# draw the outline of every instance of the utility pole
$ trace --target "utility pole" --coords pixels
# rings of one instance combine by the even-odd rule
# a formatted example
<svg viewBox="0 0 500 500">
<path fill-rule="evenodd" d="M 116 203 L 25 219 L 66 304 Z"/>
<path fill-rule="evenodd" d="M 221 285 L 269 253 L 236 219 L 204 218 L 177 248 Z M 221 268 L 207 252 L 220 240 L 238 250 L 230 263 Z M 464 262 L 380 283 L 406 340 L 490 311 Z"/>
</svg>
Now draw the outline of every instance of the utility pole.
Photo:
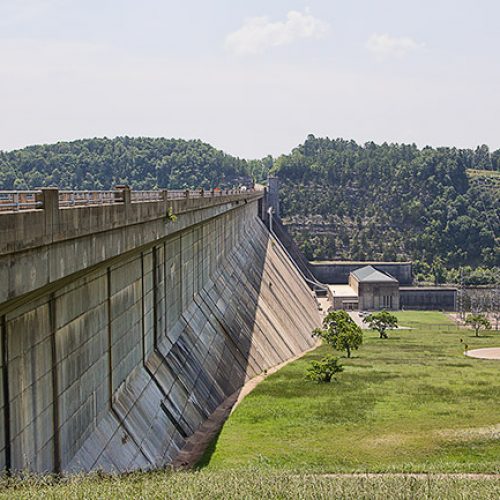
<svg viewBox="0 0 500 500">
<path fill-rule="evenodd" d="M 458 298 L 458 302 L 459 302 L 458 306 L 460 318 L 463 322 L 465 313 L 464 310 L 464 284 L 463 269 L 461 266 L 460 271 L 460 284 Z"/>
</svg>

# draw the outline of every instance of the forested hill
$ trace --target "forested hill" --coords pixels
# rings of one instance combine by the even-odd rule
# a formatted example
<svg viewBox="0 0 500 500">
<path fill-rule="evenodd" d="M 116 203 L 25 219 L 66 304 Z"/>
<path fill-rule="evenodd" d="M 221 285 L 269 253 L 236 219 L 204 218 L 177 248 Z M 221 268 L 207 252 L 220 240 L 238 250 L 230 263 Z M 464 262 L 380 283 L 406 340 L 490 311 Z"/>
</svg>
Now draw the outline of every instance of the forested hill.
<svg viewBox="0 0 500 500">
<path fill-rule="evenodd" d="M 458 266 L 469 265 L 477 269 L 475 282 L 493 281 L 495 277 L 487 269 L 499 265 L 500 150 L 490 153 L 485 145 L 471 151 L 448 148 L 418 148 L 414 145 L 382 144 L 359 145 L 353 141 L 322 139 L 309 136 L 305 143 L 277 159 L 272 167 L 281 179 L 282 216 L 309 260 L 349 259 L 400 260 L 412 259 L 422 277 L 440 281 L 457 281 Z M 127 184 L 136 189 L 203 187 L 231 187 L 246 182 L 252 177 L 261 182 L 274 162 L 270 156 L 260 160 L 247 160 L 236 158 L 198 140 L 139 138 L 120 137 L 115 139 L 91 139 L 28 147 L 20 150 L 0 153 L 0 189 L 31 189 L 44 186 L 56 186 L 69 189 L 109 189 L 118 184 Z"/>
<path fill-rule="evenodd" d="M 443 267 L 454 268 L 464 265 L 492 267 L 499 264 L 500 179 L 498 170 L 500 166 L 500 151 L 490 154 L 485 145 L 474 151 L 445 148 L 430 148 L 418 149 L 415 145 L 371 144 L 359 145 L 353 141 L 322 139 L 309 136 L 305 143 L 277 160 L 273 168 L 281 179 L 282 216 L 309 260 L 348 259 L 400 260 L 411 259 L 417 262 L 417 273 L 440 275 Z M 434 276 L 437 282 L 443 280 L 443 276 Z"/>
<path fill-rule="evenodd" d="M 70 189 L 109 189 L 118 184 L 127 184 L 136 189 L 201 187 L 206 188 L 233 186 L 252 175 L 259 177 L 266 173 L 272 162 L 272 157 L 261 161 L 248 161 L 233 157 L 199 140 L 193 140 L 119 137 L 115 139 L 90 139 L 46 145 L 34 146 L 11 152 L 0 152 L 0 189 L 32 189 L 36 187 L 53 186 Z"/>
</svg>

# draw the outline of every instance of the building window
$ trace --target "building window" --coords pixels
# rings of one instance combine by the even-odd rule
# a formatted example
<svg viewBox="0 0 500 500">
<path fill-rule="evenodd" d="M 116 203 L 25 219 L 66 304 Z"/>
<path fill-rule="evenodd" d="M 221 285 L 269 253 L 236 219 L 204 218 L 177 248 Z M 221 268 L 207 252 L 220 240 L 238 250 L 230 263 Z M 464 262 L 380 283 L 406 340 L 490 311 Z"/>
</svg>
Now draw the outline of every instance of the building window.
<svg viewBox="0 0 500 500">
<path fill-rule="evenodd" d="M 392 309 L 393 305 L 393 299 L 392 295 L 386 296 L 388 295 L 384 295 L 383 297 L 382 295 L 382 304 L 383 308 L 387 308 Z"/>
</svg>

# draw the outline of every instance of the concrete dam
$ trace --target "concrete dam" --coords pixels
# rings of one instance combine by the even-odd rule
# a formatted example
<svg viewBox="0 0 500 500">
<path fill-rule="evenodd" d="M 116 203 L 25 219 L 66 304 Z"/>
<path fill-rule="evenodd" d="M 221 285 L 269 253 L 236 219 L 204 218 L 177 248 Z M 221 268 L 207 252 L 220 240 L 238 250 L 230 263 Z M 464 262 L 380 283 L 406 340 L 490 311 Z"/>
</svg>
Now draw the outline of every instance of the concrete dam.
<svg viewBox="0 0 500 500">
<path fill-rule="evenodd" d="M 268 202 L 264 192 L 225 192 L 179 191 L 134 192 L 126 188 L 109 192 L 87 193 L 48 189 L 27 193 L 5 193 L 0 200 L 0 470 L 67 473 L 98 470 L 116 472 L 162 467 L 173 461 L 188 439 L 225 400 L 239 390 L 248 379 L 314 346 L 311 331 L 320 324 L 320 315 L 314 295 L 287 254 L 263 222 Z"/>
</svg>

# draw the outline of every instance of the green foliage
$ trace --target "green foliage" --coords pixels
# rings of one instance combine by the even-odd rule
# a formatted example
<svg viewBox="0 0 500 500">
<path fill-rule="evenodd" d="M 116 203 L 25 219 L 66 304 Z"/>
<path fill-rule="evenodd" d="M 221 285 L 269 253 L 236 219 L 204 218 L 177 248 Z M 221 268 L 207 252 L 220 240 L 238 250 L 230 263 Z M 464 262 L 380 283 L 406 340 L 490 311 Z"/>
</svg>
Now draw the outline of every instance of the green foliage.
<svg viewBox="0 0 500 500">
<path fill-rule="evenodd" d="M 269 159 L 246 161 L 226 154 L 199 140 L 188 141 L 179 139 L 118 137 L 114 139 L 90 139 L 46 145 L 33 146 L 10 152 L 0 152 L 0 189 L 30 189 L 47 186 L 56 186 L 62 189 L 111 189 L 116 185 L 125 184 L 134 189 L 146 189 L 167 188 L 171 189 L 229 187 L 250 183 L 253 176 L 260 182 L 270 167 Z"/>
<path fill-rule="evenodd" d="M 474 150 L 450 148 L 418 148 L 414 145 L 385 144 L 377 145 L 372 142 L 360 145 L 353 141 L 322 139 L 309 135 L 304 144 L 273 162 L 271 155 L 254 161 L 236 158 L 198 140 L 120 137 L 113 139 L 90 139 L 29 147 L 19 150 L 0 153 L 0 189 L 31 189 L 47 186 L 57 186 L 63 189 L 109 189 L 124 183 L 135 189 L 169 189 L 231 187 L 256 181 L 262 183 L 271 169 L 282 179 L 281 210 L 290 231 L 309 260 L 413 260 L 418 281 L 458 283 L 459 267 L 465 268 L 465 285 L 493 284 L 498 281 L 500 217 L 500 150 L 492 153 L 483 145 Z"/>
<path fill-rule="evenodd" d="M 342 372 L 344 369 L 337 358 L 331 355 L 327 355 L 319 361 L 313 360 L 307 370 L 306 378 L 320 383 L 330 383 L 333 377 L 334 379 L 336 374 Z"/>
<path fill-rule="evenodd" d="M 478 313 L 471 313 L 466 316 L 465 323 L 470 326 L 475 332 L 476 337 L 480 336 L 479 335 L 479 330 L 482 328 L 488 330 L 492 327 L 490 322 L 484 314 Z"/>
<path fill-rule="evenodd" d="M 414 145 L 382 144 L 367 143 L 361 146 L 353 141 L 323 139 L 309 136 L 305 142 L 286 155 L 277 159 L 273 168 L 282 180 L 281 199 L 281 212 L 292 234 L 310 260 L 419 260 L 430 266 L 423 277 L 428 281 L 440 283 L 447 280 L 447 270 L 466 265 L 490 268 L 500 265 L 500 247 L 498 243 L 500 232 L 500 201 L 498 185 L 488 177 L 468 174 L 470 168 L 498 169 L 499 154 L 490 154 L 485 145 L 475 151 L 451 148 L 418 148 Z"/>
<path fill-rule="evenodd" d="M 173 213 L 173 209 L 174 208 L 170 207 L 169 208 L 166 215 L 166 220 L 170 222 L 176 222 L 177 218 L 177 216 Z"/>
<path fill-rule="evenodd" d="M 368 324 L 370 328 L 379 332 L 380 338 L 388 338 L 386 330 L 389 328 L 397 327 L 398 320 L 396 316 L 384 310 L 379 312 L 370 314 L 363 319 L 364 322 Z"/>
<path fill-rule="evenodd" d="M 363 339 L 362 331 L 354 322 L 346 311 L 342 310 L 328 312 L 323 321 L 323 329 L 318 328 L 313 331 L 313 335 L 321 338 L 336 350 L 345 350 L 349 359 L 352 350 L 357 350 L 362 343 Z"/>
</svg>

